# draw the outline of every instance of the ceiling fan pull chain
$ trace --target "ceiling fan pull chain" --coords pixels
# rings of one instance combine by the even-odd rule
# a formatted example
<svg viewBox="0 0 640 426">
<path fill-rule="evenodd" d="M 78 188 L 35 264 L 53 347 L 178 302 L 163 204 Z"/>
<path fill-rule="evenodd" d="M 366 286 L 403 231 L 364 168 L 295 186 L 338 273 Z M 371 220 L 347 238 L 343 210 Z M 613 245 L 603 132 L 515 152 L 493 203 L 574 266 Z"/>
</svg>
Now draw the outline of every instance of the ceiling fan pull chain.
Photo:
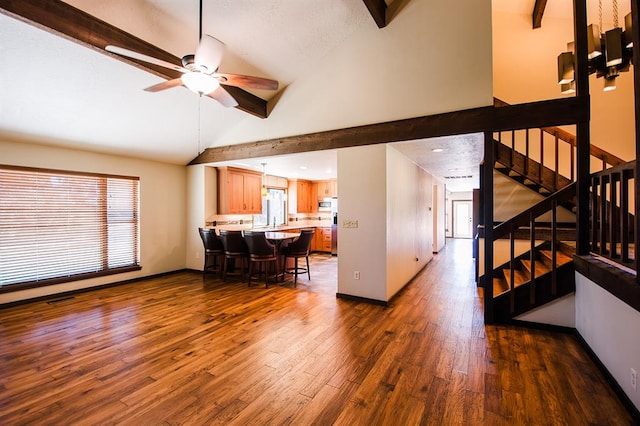
<svg viewBox="0 0 640 426">
<path fill-rule="evenodd" d="M 199 3 L 199 37 L 198 41 L 200 41 L 202 38 L 202 14 L 203 4 L 203 0 L 200 0 Z"/>
</svg>

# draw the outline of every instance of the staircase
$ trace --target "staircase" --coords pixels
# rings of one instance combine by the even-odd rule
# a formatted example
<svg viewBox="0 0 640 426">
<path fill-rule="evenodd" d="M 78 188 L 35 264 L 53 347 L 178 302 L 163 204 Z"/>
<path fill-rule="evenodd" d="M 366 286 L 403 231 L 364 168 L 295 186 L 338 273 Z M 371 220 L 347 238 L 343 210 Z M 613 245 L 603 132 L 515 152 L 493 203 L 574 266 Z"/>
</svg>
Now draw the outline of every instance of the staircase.
<svg viewBox="0 0 640 426">
<path fill-rule="evenodd" d="M 493 286 L 493 317 L 495 321 L 508 321 L 517 316 L 575 291 L 575 272 L 573 261 L 575 250 L 575 223 L 559 223 L 557 219 L 558 207 L 563 207 L 572 212 L 576 212 L 575 155 L 575 137 L 561 128 L 548 128 L 498 132 L 494 134 L 495 163 L 494 170 L 545 197 L 542 201 L 493 228 L 494 247 L 497 240 L 509 240 L 509 260 L 495 268 L 490 275 L 492 279 L 483 281 L 483 286 L 490 282 Z M 624 164 L 623 160 L 596 147 L 591 145 L 591 156 L 602 162 L 603 169 Z M 528 250 L 520 254 L 515 253 L 516 240 L 519 245 L 528 243 Z M 496 106 L 506 105 L 501 101 L 496 100 Z"/>
<path fill-rule="evenodd" d="M 575 291 L 574 270 L 572 258 L 576 248 L 566 243 L 561 243 L 556 255 L 554 268 L 554 256 L 550 246 L 550 242 L 546 241 L 534 248 L 532 257 L 530 251 L 496 268 L 502 271 L 502 276 L 493 277 L 493 288 L 495 316 L 496 321 L 504 321 L 563 296 Z"/>
</svg>

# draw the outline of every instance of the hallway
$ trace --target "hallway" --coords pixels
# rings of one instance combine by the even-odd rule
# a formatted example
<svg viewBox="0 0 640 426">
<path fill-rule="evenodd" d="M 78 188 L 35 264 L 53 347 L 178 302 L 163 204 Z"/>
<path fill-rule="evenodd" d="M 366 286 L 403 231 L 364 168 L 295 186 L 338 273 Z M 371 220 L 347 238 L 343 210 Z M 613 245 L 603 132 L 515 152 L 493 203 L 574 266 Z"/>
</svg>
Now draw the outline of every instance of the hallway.
<svg viewBox="0 0 640 426">
<path fill-rule="evenodd" d="M 51 304 L 41 301 L 0 310 L 0 418 L 3 424 L 237 424 L 348 425 L 489 424 L 632 424 L 632 420 L 574 336 L 507 326 L 483 326 L 481 300 L 474 282 L 470 240 L 448 240 L 447 246 L 386 308 L 335 298 L 336 257 L 313 256 L 310 282 L 301 277 L 296 289 L 289 285 L 266 288 L 238 282 L 224 282 L 189 271 L 85 293 Z"/>
</svg>

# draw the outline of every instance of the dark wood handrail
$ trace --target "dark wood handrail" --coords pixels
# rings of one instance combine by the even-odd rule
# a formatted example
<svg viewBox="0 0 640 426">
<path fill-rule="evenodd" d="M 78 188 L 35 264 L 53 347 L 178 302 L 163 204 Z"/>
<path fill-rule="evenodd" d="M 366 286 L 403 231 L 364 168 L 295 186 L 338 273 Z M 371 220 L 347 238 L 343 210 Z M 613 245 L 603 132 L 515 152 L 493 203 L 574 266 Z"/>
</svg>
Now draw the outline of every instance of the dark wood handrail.
<svg viewBox="0 0 640 426">
<path fill-rule="evenodd" d="M 614 166 L 616 166 L 627 162 L 626 161 L 592 144 L 590 146 L 590 155 L 601 160 L 607 164 Z M 576 147 L 576 136 L 567 131 L 558 127 L 553 126 L 551 127 L 544 127 L 540 129 L 547 133 L 558 138 L 558 139 L 570 144 L 572 147 Z M 494 106 L 499 107 L 509 106 L 510 104 L 497 98 L 494 98 Z"/>
<path fill-rule="evenodd" d="M 568 185 L 510 219 L 495 227 L 493 231 L 493 236 L 494 240 L 501 238 L 508 234 L 513 230 L 512 226 L 516 228 L 529 224 L 531 216 L 537 217 L 551 210 L 554 202 L 558 203 L 569 200 L 576 195 L 577 182 L 573 182 Z"/>
<path fill-rule="evenodd" d="M 623 171 L 633 171 L 636 163 L 636 159 L 632 161 L 623 163 L 611 168 L 590 174 L 592 178 L 597 178 L 603 176 L 617 173 L 621 173 Z"/>
</svg>

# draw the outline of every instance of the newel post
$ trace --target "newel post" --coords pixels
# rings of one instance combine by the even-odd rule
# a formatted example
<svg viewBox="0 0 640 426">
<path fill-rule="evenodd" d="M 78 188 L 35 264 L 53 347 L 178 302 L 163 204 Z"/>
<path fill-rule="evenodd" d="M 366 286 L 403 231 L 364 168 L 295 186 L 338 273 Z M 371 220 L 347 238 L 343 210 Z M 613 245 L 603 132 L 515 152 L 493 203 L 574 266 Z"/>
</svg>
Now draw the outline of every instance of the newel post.
<svg viewBox="0 0 640 426">
<path fill-rule="evenodd" d="M 576 123 L 577 168 L 576 166 L 577 195 L 576 228 L 577 233 L 576 254 L 585 255 L 590 252 L 589 229 L 589 199 L 590 187 L 589 183 L 590 177 L 590 128 L 589 117 L 584 121 Z M 574 0 L 574 33 L 576 57 L 575 71 L 576 91 L 576 97 L 589 105 L 590 101 L 589 96 L 587 30 L 587 17 L 586 0 Z"/>
<path fill-rule="evenodd" d="M 637 247 L 640 240 L 640 197 L 636 196 L 640 193 L 640 160 L 640 82 L 640 56 L 639 52 L 640 46 L 640 16 L 640 4 L 639 0 L 632 0 L 631 3 L 633 32 L 632 36 L 633 42 L 633 66 L 635 129 L 635 133 L 636 161 L 634 173 L 635 205 L 635 216 L 634 241 L 636 249 L 635 259 L 636 275 L 636 282 L 640 285 L 640 277 L 637 272 L 640 272 L 640 256 L 637 255 Z"/>
<path fill-rule="evenodd" d="M 493 296 L 493 210 L 494 205 L 493 188 L 493 172 L 495 161 L 495 152 L 492 132 L 484 132 L 484 159 L 482 172 L 483 194 L 483 212 L 484 234 L 484 318 L 485 324 L 492 324 L 494 321 Z"/>
</svg>

